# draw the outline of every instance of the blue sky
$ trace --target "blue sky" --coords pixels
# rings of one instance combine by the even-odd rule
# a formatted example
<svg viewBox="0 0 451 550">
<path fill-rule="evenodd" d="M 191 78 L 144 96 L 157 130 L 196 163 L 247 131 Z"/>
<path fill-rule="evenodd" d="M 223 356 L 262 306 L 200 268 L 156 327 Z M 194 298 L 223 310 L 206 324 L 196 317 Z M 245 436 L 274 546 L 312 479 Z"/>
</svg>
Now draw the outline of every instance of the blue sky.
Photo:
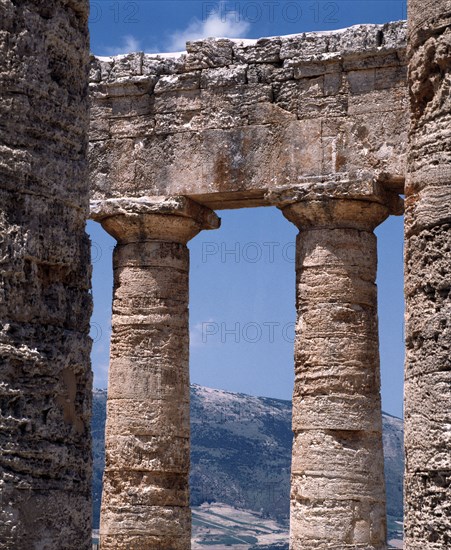
<svg viewBox="0 0 451 550">
<path fill-rule="evenodd" d="M 191 345 L 191 382 L 232 391 L 290 399 L 293 385 L 293 326 L 295 315 L 294 239 L 297 231 L 275 207 L 218 212 L 222 220 L 222 227 L 215 231 L 203 232 L 190 242 L 191 258 L 190 319 Z M 318 2 L 313 1 L 213 2 L 175 1 L 97 1 L 91 2 L 91 51 L 97 55 L 113 55 L 132 51 L 159 52 L 184 50 L 184 41 L 210 36 L 255 38 L 308 31 L 341 28 L 359 23 L 380 23 L 407 18 L 404 1 L 364 1 Z M 403 343 L 403 299 L 402 218 L 391 217 L 377 229 L 379 256 L 378 280 L 383 409 L 392 414 L 402 417 Z M 92 322 L 94 383 L 97 388 L 107 386 L 112 287 L 112 251 L 115 241 L 97 224 L 89 221 L 88 228 L 92 240 L 94 313 Z"/>
</svg>

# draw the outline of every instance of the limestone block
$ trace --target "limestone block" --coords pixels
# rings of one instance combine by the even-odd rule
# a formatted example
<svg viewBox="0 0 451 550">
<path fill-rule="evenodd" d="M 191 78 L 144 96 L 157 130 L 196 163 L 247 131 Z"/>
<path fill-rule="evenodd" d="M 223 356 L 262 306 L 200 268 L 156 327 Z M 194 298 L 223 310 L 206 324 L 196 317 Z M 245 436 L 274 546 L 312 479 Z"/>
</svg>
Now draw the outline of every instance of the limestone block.
<svg viewBox="0 0 451 550">
<path fill-rule="evenodd" d="M 276 38 L 262 38 L 250 44 L 243 41 L 238 40 L 234 42 L 233 49 L 234 61 L 241 63 L 276 63 L 280 61 L 281 40 Z"/>
</svg>

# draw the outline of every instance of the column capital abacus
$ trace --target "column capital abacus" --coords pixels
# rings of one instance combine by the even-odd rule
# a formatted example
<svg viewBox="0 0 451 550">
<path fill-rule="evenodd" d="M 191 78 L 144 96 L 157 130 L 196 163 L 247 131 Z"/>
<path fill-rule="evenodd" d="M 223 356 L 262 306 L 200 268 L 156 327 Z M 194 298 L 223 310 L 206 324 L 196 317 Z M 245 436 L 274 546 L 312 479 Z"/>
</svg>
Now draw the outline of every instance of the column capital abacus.
<svg viewBox="0 0 451 550">
<path fill-rule="evenodd" d="M 154 240 L 176 242 L 185 244 L 202 230 L 216 229 L 220 227 L 220 218 L 210 209 L 184 196 L 173 196 L 169 197 L 124 197 L 99 201 L 90 201 L 91 219 L 100 222 L 104 229 L 121 244 L 150 241 Z"/>
<path fill-rule="evenodd" d="M 267 198 L 281 210 L 286 218 L 293 223 L 300 229 L 310 228 L 321 229 L 347 228 L 371 231 L 391 214 L 398 215 L 402 214 L 404 209 L 402 200 L 397 193 L 385 188 L 381 183 L 371 180 L 357 181 L 339 180 L 332 181 L 304 183 L 268 193 Z"/>
</svg>

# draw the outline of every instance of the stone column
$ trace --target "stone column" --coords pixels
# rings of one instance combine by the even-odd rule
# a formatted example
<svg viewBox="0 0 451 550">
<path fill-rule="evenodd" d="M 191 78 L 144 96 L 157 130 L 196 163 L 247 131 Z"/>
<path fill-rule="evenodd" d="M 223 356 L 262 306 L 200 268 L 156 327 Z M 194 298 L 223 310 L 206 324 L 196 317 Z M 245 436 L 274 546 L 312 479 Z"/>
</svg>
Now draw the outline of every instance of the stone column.
<svg viewBox="0 0 451 550">
<path fill-rule="evenodd" d="M 102 549 L 185 550 L 191 548 L 191 514 L 189 506 L 190 427 L 189 420 L 189 327 L 188 322 L 189 252 L 186 243 L 200 231 L 219 227 L 219 220 L 213 212 L 185 198 L 172 198 L 160 202 L 112 201 L 94 207 L 94 216 L 118 242 L 114 252 L 114 291 L 106 434 L 106 464 L 103 489 L 100 536 Z"/>
<path fill-rule="evenodd" d="M 297 320 L 295 350 L 295 386 L 293 398 L 293 432 L 290 546 L 292 550 L 352 549 L 381 550 L 386 549 L 386 521 L 378 340 L 376 272 L 377 262 L 376 238 L 372 230 L 388 216 L 388 209 L 382 204 L 357 200 L 333 200 L 325 199 L 298 202 L 284 208 L 283 214 L 301 230 L 297 238 Z"/>
<path fill-rule="evenodd" d="M 408 0 L 408 42 L 410 109 L 410 128 L 406 184 L 405 245 L 405 296 L 406 302 L 405 325 L 406 354 L 405 367 L 405 519 L 405 550 L 443 550 L 451 548 L 451 295 L 451 95 L 451 0 L 439 0 L 425 3 L 420 0 Z"/>
<path fill-rule="evenodd" d="M 91 310 L 90 283 L 90 243 L 85 231 L 89 200 L 86 153 L 88 122 L 88 0 L 9 1 L 0 2 L 0 313 L 0 549 L 91 550 L 91 448 L 90 425 L 92 385 L 89 328 Z"/>
</svg>

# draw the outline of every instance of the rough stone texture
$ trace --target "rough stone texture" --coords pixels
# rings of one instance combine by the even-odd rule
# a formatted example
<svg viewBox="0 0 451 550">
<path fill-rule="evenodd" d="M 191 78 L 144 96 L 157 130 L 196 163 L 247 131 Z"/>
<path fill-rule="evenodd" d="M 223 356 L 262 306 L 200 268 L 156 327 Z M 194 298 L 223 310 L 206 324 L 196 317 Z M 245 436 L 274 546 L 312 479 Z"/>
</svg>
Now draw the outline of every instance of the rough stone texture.
<svg viewBox="0 0 451 550">
<path fill-rule="evenodd" d="M 389 208 L 380 202 L 331 198 L 325 194 L 321 200 L 301 200 L 283 208 L 284 215 L 300 229 L 297 241 L 297 305 L 298 317 L 295 347 L 295 387 L 293 397 L 293 427 L 294 435 L 292 465 L 290 549 L 295 550 L 357 549 L 382 550 L 386 548 L 386 523 L 377 315 L 377 291 L 375 283 L 377 262 L 376 238 L 372 230 L 388 216 Z"/>
<path fill-rule="evenodd" d="M 85 232 L 85 222 L 88 212 L 88 184 L 86 159 L 88 118 L 88 2 L 83 0 L 35 2 L 15 2 L 3 0 L 0 5 L 0 111 L 1 127 L 0 150 L 0 539 L 0 549 L 61 549 L 88 550 L 91 546 L 91 489 L 90 426 L 91 386 L 89 320 L 91 311 L 90 282 L 90 244 Z"/>
<path fill-rule="evenodd" d="M 120 200 L 93 205 L 92 214 L 118 242 L 114 252 L 114 290 L 106 433 L 106 461 L 102 502 L 100 536 L 102 549 L 129 550 L 185 550 L 191 548 L 191 515 L 189 505 L 189 434 L 189 326 L 188 322 L 189 254 L 186 243 L 201 230 L 219 227 L 219 221 L 213 212 L 182 197 L 154 201 Z"/>
<path fill-rule="evenodd" d="M 103 549 L 189 549 L 188 471 L 189 467 L 188 266 L 186 242 L 202 229 L 219 226 L 209 209 L 276 204 L 302 231 L 298 243 L 298 308 L 292 492 L 292 549 L 361 548 L 380 550 L 386 548 L 375 278 L 376 256 L 373 228 L 390 213 L 399 214 L 407 164 L 406 205 L 406 550 L 445 549 L 451 545 L 451 366 L 450 362 L 451 170 L 451 0 L 409 1 L 408 87 L 405 22 L 359 26 L 337 31 L 253 40 L 210 39 L 187 44 L 187 53 L 172 56 L 135 54 L 91 60 L 91 178 L 92 216 L 119 240 L 115 253 L 115 287 L 102 536 Z M 91 311 L 89 249 L 84 227 L 87 214 L 86 151 L 87 101 L 87 1 L 55 0 L 46 3 L 1 1 L 0 68 L 2 136 L 0 146 L 0 356 L 0 548 L 90 548 L 90 420 L 89 317 Z M 410 142 L 406 145 L 410 91 Z"/>
<path fill-rule="evenodd" d="M 260 39 L 256 41 L 213 39 L 188 43 L 186 53 L 172 56 L 137 53 L 111 58 L 91 58 L 92 111 L 90 149 L 92 199 L 99 200 L 123 197 L 186 195 L 212 208 L 268 205 L 268 192 L 295 185 L 306 186 L 320 182 L 357 182 L 378 181 L 401 193 L 404 180 L 408 117 L 405 51 L 405 22 L 382 25 L 360 25 L 339 31 Z"/>
<path fill-rule="evenodd" d="M 451 132 L 451 2 L 447 0 L 425 3 L 418 0 L 409 0 L 409 52 L 410 129 L 406 186 L 405 247 L 406 343 L 405 382 L 405 437 L 406 459 L 405 494 L 405 550 L 446 549 L 451 547 L 451 364 L 450 355 L 451 333 Z"/>
</svg>

